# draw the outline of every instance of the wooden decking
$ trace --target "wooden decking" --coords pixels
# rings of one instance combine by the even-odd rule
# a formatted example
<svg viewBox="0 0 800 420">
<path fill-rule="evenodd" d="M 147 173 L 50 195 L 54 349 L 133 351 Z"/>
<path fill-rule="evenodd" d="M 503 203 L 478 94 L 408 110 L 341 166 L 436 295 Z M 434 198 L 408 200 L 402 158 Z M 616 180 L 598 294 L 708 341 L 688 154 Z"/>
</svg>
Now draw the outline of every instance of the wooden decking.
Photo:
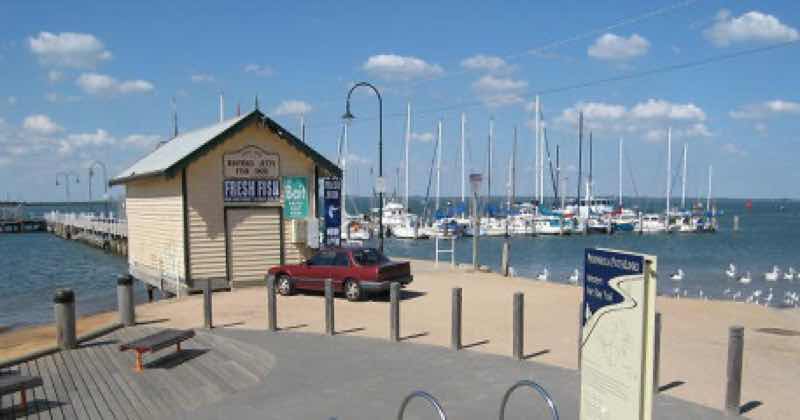
<svg viewBox="0 0 800 420">
<path fill-rule="evenodd" d="M 274 358 L 263 349 L 199 330 L 197 336 L 185 342 L 181 352 L 176 353 L 170 348 L 145 358 L 145 372 L 134 373 L 134 354 L 118 351 L 118 344 L 157 332 L 158 328 L 139 326 L 124 329 L 84 344 L 76 350 L 60 352 L 5 369 L 0 374 L 38 375 L 43 378 L 44 386 L 28 391 L 28 412 L 19 412 L 20 394 L 1 397 L 0 419 L 149 419 L 172 418 L 175 414 L 194 410 L 206 404 L 217 401 L 232 393 L 252 387 L 263 381 L 273 366 Z"/>
</svg>

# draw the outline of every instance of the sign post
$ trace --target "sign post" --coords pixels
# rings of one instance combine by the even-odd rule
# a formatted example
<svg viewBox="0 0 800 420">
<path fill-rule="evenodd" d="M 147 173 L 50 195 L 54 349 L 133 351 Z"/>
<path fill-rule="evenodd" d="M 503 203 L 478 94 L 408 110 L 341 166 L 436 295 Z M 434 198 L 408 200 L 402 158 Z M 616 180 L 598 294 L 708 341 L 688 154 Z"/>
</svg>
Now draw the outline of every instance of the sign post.
<svg viewBox="0 0 800 420">
<path fill-rule="evenodd" d="M 651 420 L 652 414 L 656 278 L 656 257 L 652 256 L 605 249 L 587 249 L 585 253 L 584 281 L 582 311 L 582 328 L 580 348 L 580 371 L 581 377 L 580 420 Z"/>
<path fill-rule="evenodd" d="M 324 246 L 340 247 L 341 241 L 341 180 L 337 178 L 326 178 L 324 181 L 324 216 L 325 220 L 324 241 Z"/>
</svg>

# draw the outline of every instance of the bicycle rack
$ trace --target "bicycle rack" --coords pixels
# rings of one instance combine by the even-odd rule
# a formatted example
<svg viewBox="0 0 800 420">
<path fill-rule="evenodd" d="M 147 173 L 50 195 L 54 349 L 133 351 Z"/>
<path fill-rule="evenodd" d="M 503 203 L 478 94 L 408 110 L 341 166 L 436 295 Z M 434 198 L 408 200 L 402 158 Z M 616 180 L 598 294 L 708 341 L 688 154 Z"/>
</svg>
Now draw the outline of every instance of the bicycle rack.
<svg viewBox="0 0 800 420">
<path fill-rule="evenodd" d="M 536 383 L 530 380 L 521 380 L 508 389 L 505 394 L 502 401 L 499 414 L 499 420 L 504 420 L 506 406 L 511 395 L 516 389 L 525 386 L 531 387 L 533 389 L 545 400 L 549 407 L 553 420 L 559 420 L 559 417 L 557 409 L 552 399 L 545 389 Z"/>
<path fill-rule="evenodd" d="M 416 397 L 420 397 L 428 401 L 436 410 L 439 416 L 440 420 L 447 420 L 446 414 L 441 406 L 437 400 L 431 395 L 425 391 L 417 390 L 408 395 L 404 400 L 398 412 L 397 420 L 402 420 L 404 417 L 404 413 L 407 406 L 410 401 Z"/>
</svg>

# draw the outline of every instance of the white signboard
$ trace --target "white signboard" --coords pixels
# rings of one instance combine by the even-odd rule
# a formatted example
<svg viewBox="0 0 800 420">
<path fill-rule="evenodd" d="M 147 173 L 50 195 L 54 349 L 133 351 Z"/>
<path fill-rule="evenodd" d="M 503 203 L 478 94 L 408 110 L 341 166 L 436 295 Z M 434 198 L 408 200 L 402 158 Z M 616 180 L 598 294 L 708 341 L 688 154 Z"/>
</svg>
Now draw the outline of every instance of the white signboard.
<svg viewBox="0 0 800 420">
<path fill-rule="evenodd" d="M 581 375 L 580 420 L 648 420 L 652 419 L 653 365 L 656 281 L 656 257 L 647 255 L 602 249 L 587 249 L 585 255 L 582 335 L 580 347 L 581 355 L 580 371 Z"/>
<path fill-rule="evenodd" d="M 225 179 L 256 179 L 277 178 L 280 176 L 279 163 L 279 156 L 273 153 L 269 153 L 256 146 L 250 145 L 236 152 L 225 154 L 223 160 Z"/>
</svg>

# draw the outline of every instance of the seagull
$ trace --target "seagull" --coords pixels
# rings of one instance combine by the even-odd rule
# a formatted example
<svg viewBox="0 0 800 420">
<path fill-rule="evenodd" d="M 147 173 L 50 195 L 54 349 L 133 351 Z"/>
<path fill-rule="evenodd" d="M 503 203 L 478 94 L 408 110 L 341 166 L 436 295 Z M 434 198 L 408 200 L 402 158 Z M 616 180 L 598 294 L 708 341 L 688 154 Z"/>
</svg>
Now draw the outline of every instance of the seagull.
<svg viewBox="0 0 800 420">
<path fill-rule="evenodd" d="M 765 299 L 765 306 L 769 307 L 773 298 L 772 288 L 769 288 L 769 293 Z"/>
<path fill-rule="evenodd" d="M 725 272 L 726 276 L 729 278 L 733 278 L 736 276 L 737 272 L 736 266 L 735 265 L 731 263 L 732 264 L 729 264 L 728 268 Z"/>
<path fill-rule="evenodd" d="M 736 301 L 736 300 L 742 296 L 742 292 L 740 291 L 738 291 L 732 295 L 732 300 Z"/>
<path fill-rule="evenodd" d="M 777 266 L 773 266 L 772 271 L 765 273 L 764 276 L 766 281 L 777 281 L 779 274 L 780 270 Z"/>
<path fill-rule="evenodd" d="M 784 272 L 783 277 L 784 280 L 788 280 L 790 281 L 794 279 L 796 272 L 794 268 L 793 267 L 789 267 L 787 271 Z"/>
<path fill-rule="evenodd" d="M 578 269 L 576 267 L 568 279 L 569 282 L 572 283 L 576 283 L 578 282 L 580 273 Z"/>
<path fill-rule="evenodd" d="M 740 276 L 738 280 L 741 284 L 750 284 L 751 282 L 752 281 L 750 271 L 746 272 L 744 276 Z"/>
<path fill-rule="evenodd" d="M 677 272 L 674 272 L 670 274 L 670 276 L 671 280 L 675 281 L 679 281 L 683 280 L 684 276 L 684 274 L 683 270 L 679 268 Z"/>
<path fill-rule="evenodd" d="M 549 271 L 546 266 L 537 276 L 537 280 L 544 281 L 548 281 L 549 279 Z"/>
<path fill-rule="evenodd" d="M 674 294 L 676 299 L 679 299 L 680 297 L 680 288 L 674 288 L 673 291 Z"/>
</svg>

